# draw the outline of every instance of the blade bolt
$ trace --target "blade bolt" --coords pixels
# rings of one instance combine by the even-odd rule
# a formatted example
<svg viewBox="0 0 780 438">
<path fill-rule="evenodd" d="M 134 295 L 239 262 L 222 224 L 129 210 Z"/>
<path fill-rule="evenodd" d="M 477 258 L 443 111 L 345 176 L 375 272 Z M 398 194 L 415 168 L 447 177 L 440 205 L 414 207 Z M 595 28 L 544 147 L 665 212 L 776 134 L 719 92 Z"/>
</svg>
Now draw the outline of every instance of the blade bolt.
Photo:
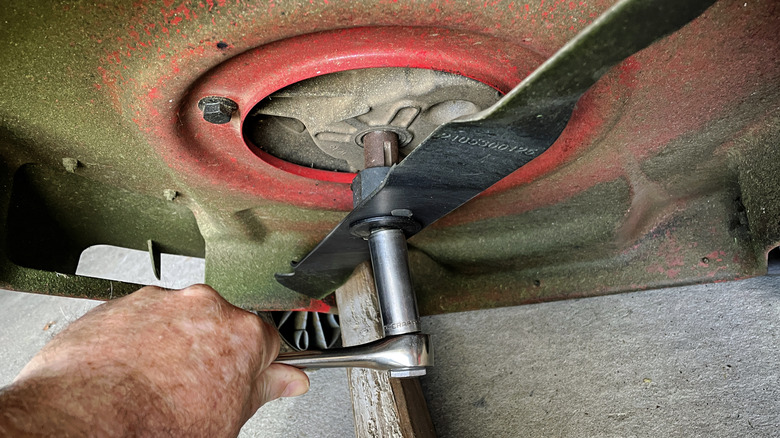
<svg viewBox="0 0 780 438">
<path fill-rule="evenodd" d="M 363 138 L 365 164 L 365 168 L 380 167 L 387 167 L 391 166 L 399 161 L 398 153 L 399 141 L 398 133 L 387 131 L 378 130 L 367 133 Z"/>
<path fill-rule="evenodd" d="M 209 96 L 201 99 L 198 103 L 198 108 L 202 111 L 204 120 L 210 123 L 217 124 L 223 124 L 227 123 L 231 120 L 233 112 L 234 112 L 239 108 L 236 102 L 227 98 L 216 96 Z"/>
</svg>

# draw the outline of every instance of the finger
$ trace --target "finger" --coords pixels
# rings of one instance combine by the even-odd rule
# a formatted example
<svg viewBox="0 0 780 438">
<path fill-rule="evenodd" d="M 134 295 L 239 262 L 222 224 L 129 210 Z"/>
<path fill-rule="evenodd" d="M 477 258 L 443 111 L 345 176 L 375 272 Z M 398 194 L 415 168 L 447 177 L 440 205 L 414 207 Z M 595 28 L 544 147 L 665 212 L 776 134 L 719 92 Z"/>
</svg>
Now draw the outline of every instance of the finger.
<svg viewBox="0 0 780 438">
<path fill-rule="evenodd" d="M 281 339 L 276 328 L 268 322 L 258 316 L 257 314 L 237 308 L 234 315 L 235 321 L 234 332 L 246 341 L 246 346 L 245 351 L 253 356 L 253 368 L 259 372 L 267 368 L 279 354 Z"/>
<path fill-rule="evenodd" d="M 284 397 L 289 397 L 298 396 L 306 393 L 309 389 L 309 377 L 301 370 L 291 366 L 280 364 L 271 364 L 258 378 L 256 384 L 256 390 L 259 397 L 258 403 L 258 408 L 269 401 Z"/>
<path fill-rule="evenodd" d="M 260 363 L 261 369 L 268 367 L 279 354 L 281 339 L 276 327 L 271 324 L 267 321 L 252 313 L 246 312 L 248 318 L 258 334 L 261 340 L 258 344 L 261 350 Z"/>
</svg>

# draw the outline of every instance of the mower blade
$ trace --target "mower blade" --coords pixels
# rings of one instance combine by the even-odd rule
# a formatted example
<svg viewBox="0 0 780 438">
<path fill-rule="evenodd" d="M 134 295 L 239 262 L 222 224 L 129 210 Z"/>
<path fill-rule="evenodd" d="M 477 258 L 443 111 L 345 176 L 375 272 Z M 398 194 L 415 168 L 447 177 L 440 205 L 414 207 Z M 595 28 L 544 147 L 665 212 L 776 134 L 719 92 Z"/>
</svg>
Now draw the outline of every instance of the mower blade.
<svg viewBox="0 0 780 438">
<path fill-rule="evenodd" d="M 350 233 L 350 225 L 365 218 L 391 215 L 393 210 L 410 211 L 423 228 L 449 213 L 544 152 L 554 143 L 568 122 L 575 104 L 590 87 L 613 66 L 661 38 L 675 31 L 701 14 L 714 0 L 625 0 L 617 3 L 557 52 L 497 103 L 480 113 L 442 125 L 400 163 L 394 166 L 378 189 L 363 201 L 302 260 L 294 265 L 294 273 L 276 275 L 277 280 L 285 286 L 313 298 L 320 298 L 330 293 L 347 279 L 356 265 L 370 258 L 365 240 Z"/>
</svg>

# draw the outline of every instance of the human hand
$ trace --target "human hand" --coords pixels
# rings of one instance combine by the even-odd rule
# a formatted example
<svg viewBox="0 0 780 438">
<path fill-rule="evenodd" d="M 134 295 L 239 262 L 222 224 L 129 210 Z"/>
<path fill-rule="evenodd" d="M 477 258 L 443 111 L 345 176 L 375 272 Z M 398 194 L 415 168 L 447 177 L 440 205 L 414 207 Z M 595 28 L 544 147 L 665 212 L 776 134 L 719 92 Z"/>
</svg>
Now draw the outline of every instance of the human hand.
<svg viewBox="0 0 780 438">
<path fill-rule="evenodd" d="M 16 395 L 17 412 L 20 404 L 30 407 L 19 394 L 34 392 L 37 406 L 47 407 L 49 418 L 92 434 L 105 435 L 236 436 L 242 426 L 260 406 L 273 399 L 304 394 L 310 386 L 306 374 L 296 368 L 270 363 L 278 356 L 279 340 L 275 328 L 255 315 L 233 306 L 209 286 L 197 285 L 178 291 L 168 291 L 154 287 L 146 287 L 128 296 L 100 305 L 69 326 L 41 350 L 23 369 L 10 388 L 11 395 Z"/>
</svg>

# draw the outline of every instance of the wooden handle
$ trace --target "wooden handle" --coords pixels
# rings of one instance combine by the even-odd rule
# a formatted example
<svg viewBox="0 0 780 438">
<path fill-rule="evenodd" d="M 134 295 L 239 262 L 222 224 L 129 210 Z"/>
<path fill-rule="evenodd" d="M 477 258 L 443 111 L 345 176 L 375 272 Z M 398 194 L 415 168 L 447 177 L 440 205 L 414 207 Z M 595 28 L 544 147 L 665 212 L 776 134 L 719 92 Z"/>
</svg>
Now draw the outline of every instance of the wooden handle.
<svg viewBox="0 0 780 438">
<path fill-rule="evenodd" d="M 347 371 L 352 399 L 356 437 L 428 438 L 436 436 L 424 396 L 418 379 L 390 379 L 387 372 L 366 369 L 352 368 Z M 364 344 L 382 338 L 382 322 L 370 262 L 365 262 L 357 267 L 348 281 L 335 292 L 338 305 L 343 345 L 350 346 Z"/>
</svg>

